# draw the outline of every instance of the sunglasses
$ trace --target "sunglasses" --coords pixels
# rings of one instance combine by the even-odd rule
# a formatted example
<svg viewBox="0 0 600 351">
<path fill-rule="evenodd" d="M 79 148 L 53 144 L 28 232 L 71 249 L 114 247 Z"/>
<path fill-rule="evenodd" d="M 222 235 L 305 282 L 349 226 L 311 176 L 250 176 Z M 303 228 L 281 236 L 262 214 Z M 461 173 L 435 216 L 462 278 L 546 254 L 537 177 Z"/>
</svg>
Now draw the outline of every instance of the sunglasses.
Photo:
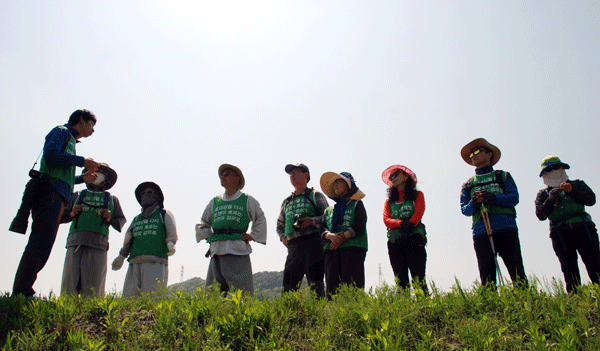
<svg viewBox="0 0 600 351">
<path fill-rule="evenodd" d="M 476 155 L 477 155 L 483 151 L 486 151 L 486 149 L 480 148 L 476 150 L 471 153 L 470 152 L 469 158 L 471 158 Z"/>
<path fill-rule="evenodd" d="M 560 164 L 555 164 L 555 165 L 547 167 L 544 170 L 544 172 L 547 172 L 560 169 L 564 167 Z"/>
<path fill-rule="evenodd" d="M 396 170 L 394 173 L 389 176 L 389 180 L 393 180 L 395 178 L 399 175 L 401 171 L 400 170 Z"/>
</svg>

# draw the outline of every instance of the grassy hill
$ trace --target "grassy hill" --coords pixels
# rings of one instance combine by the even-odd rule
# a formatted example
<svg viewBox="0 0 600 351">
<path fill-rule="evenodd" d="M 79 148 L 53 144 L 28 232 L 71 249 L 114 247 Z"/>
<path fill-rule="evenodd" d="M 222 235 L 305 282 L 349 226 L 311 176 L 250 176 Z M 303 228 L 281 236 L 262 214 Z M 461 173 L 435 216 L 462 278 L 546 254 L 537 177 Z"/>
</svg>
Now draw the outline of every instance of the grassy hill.
<svg viewBox="0 0 600 351">
<path fill-rule="evenodd" d="M 73 296 L 55 296 L 31 298 L 0 296 L 0 348 L 6 350 L 314 350 L 600 350 L 600 285 L 583 286 L 577 294 L 565 294 L 562 285 L 549 292 L 538 288 L 534 282 L 532 289 L 514 289 L 510 286 L 502 286 L 497 290 L 484 289 L 479 286 L 463 287 L 458 284 L 449 292 L 440 292 L 433 286 L 428 297 L 421 291 L 412 292 L 385 285 L 368 291 L 344 288 L 330 301 L 318 298 L 309 290 L 285 294 L 276 299 L 259 300 L 236 291 L 226 297 L 201 289 L 192 294 L 179 291 L 154 293 L 137 298 L 125 299 L 116 294 L 98 298 L 81 298 Z"/>
<path fill-rule="evenodd" d="M 262 272 L 254 273 L 253 278 L 255 293 L 255 297 L 261 301 L 267 298 L 275 298 L 281 295 L 283 276 L 283 272 L 279 271 L 264 271 Z M 167 287 L 168 292 L 173 293 L 176 291 L 193 294 L 199 288 L 204 289 L 206 280 L 196 277 L 180 283 L 175 283 Z M 301 287 L 306 287 L 307 283 L 306 278 L 304 278 Z"/>
</svg>

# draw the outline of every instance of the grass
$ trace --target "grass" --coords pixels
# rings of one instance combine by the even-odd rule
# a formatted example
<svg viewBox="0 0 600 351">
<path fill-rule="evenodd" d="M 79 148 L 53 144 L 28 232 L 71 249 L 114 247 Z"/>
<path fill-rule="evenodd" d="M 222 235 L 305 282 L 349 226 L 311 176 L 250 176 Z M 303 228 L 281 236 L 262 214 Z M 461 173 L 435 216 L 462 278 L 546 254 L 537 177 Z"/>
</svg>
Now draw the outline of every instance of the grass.
<svg viewBox="0 0 600 351">
<path fill-rule="evenodd" d="M 600 287 L 596 285 L 583 286 L 577 294 L 566 294 L 558 283 L 546 289 L 533 288 L 524 290 L 503 286 L 494 291 L 475 285 L 470 288 L 463 287 L 457 282 L 450 292 L 442 293 L 433 286 L 428 297 L 420 289 L 412 292 L 385 285 L 367 292 L 346 287 L 330 301 L 316 298 L 309 290 L 285 294 L 281 297 L 260 301 L 236 291 L 223 298 L 216 290 L 206 291 L 199 289 L 193 294 L 177 292 L 173 294 L 157 293 L 133 299 L 126 299 L 113 295 L 97 298 L 81 298 L 70 296 L 32 298 L 0 296 L 0 344 L 3 350 L 283 350 L 574 350 L 600 350 Z"/>
</svg>

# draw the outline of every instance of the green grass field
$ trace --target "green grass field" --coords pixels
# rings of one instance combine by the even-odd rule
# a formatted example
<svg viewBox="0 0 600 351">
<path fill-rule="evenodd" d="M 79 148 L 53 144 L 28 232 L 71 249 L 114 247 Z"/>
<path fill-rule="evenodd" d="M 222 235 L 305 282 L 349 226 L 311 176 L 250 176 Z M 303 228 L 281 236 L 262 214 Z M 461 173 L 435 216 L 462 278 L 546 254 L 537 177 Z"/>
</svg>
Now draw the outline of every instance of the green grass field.
<svg viewBox="0 0 600 351">
<path fill-rule="evenodd" d="M 541 289 L 538 285 L 526 290 L 503 286 L 494 291 L 477 286 L 463 287 L 457 282 L 450 292 L 440 292 L 433 286 L 431 296 L 424 296 L 421 290 L 411 292 L 386 286 L 367 291 L 345 288 L 330 301 L 319 299 L 306 290 L 260 301 L 252 297 L 244 296 L 238 291 L 223 297 L 216 292 L 199 289 L 194 293 L 157 293 L 134 299 L 125 299 L 112 295 L 101 298 L 53 297 L 31 298 L 0 296 L 0 344 L 6 350 L 314 350 L 600 350 L 600 286 L 583 286 L 577 294 L 567 295 L 559 284 Z"/>
</svg>

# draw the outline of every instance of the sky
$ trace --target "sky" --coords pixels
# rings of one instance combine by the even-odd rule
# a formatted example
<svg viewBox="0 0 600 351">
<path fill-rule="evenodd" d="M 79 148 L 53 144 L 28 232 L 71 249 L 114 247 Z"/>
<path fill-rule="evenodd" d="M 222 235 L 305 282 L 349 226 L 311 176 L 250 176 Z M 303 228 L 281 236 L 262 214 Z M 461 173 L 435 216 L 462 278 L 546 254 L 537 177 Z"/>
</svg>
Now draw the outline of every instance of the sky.
<svg viewBox="0 0 600 351">
<path fill-rule="evenodd" d="M 479 277 L 470 228 L 472 219 L 460 214 L 460 187 L 475 171 L 459 157 L 462 146 L 481 136 L 500 148 L 502 156 L 495 168 L 510 171 L 519 189 L 520 202 L 516 209 L 526 274 L 544 286 L 563 277 L 550 241 L 548 223 L 535 217 L 534 199 L 543 184 L 539 176 L 541 159 L 554 154 L 570 165 L 569 178 L 583 180 L 595 191 L 600 191 L 600 125 L 600 4 L 596 1 L 261 1 L 14 1 L 0 0 L 0 157 L 2 168 L 0 226 L 6 228 L 0 247 L 0 261 L 5 272 L 0 279 L 0 292 L 10 292 L 17 267 L 28 237 L 7 230 L 20 202 L 28 172 L 41 151 L 45 135 L 54 127 L 65 123 L 74 109 L 89 108 L 98 118 L 94 134 L 77 145 L 77 154 L 108 163 L 119 175 L 111 193 L 119 198 L 129 223 L 141 211 L 133 192 L 142 181 L 154 181 L 162 187 L 166 206 L 175 216 L 179 238 L 175 255 L 169 258 L 169 285 L 195 277 L 205 278 L 209 260 L 204 257 L 208 243 L 196 243 L 194 228 L 211 198 L 223 192 L 217 173 L 219 165 L 230 162 L 241 169 L 247 182 L 243 191 L 257 198 L 267 217 L 267 245 L 252 243 L 252 271 L 282 271 L 287 253 L 274 230 L 282 201 L 294 190 L 283 167 L 290 163 L 304 162 L 311 170 L 310 186 L 320 191 L 319 178 L 324 172 L 350 172 L 365 195 L 369 249 L 365 263 L 367 288 L 393 282 L 382 215 L 387 189 L 380 176 L 389 165 L 404 164 L 415 172 L 427 205 L 423 219 L 428 231 L 426 280 L 444 292 L 456 285 L 471 286 Z M 59 294 L 69 225 L 62 225 L 49 260 L 33 287 L 39 295 Z M 127 267 L 115 272 L 108 269 L 106 292 L 121 292 Z M 118 256 L 124 234 L 111 230 L 108 262 Z M 594 220 L 600 220 L 599 205 L 587 208 Z M 583 283 L 590 282 L 581 263 Z"/>
</svg>

